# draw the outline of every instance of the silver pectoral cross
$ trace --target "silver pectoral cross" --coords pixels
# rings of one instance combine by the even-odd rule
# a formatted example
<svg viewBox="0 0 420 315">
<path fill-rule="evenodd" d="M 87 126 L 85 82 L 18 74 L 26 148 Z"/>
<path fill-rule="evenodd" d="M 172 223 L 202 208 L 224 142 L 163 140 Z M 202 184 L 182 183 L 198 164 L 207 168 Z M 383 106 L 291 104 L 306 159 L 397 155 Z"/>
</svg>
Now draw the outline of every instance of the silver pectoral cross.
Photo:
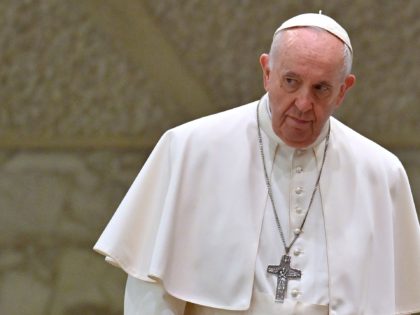
<svg viewBox="0 0 420 315">
<path fill-rule="evenodd" d="M 281 260 L 280 265 L 269 265 L 266 272 L 277 275 L 277 281 L 276 296 L 275 298 L 276 302 L 283 303 L 287 289 L 288 281 L 291 279 L 301 279 L 301 271 L 297 269 L 290 268 L 290 263 L 291 257 L 287 255 L 283 255 Z"/>
</svg>

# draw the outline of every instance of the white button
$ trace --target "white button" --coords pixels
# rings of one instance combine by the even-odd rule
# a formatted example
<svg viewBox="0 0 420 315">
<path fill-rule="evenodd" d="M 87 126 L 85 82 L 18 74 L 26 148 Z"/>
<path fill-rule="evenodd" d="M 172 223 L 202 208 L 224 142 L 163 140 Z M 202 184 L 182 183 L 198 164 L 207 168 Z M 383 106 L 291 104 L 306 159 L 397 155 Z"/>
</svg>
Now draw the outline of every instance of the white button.
<svg viewBox="0 0 420 315">
<path fill-rule="evenodd" d="M 296 207 L 295 209 L 296 213 L 301 214 L 303 211 L 304 210 L 300 207 Z"/>
<path fill-rule="evenodd" d="M 302 252 L 303 251 L 299 248 L 295 248 L 297 249 L 294 249 L 294 254 L 295 256 L 299 256 Z"/>
<path fill-rule="evenodd" d="M 296 149 L 296 154 L 299 155 L 301 155 L 303 152 L 303 150 L 299 149 L 297 151 Z"/>
<path fill-rule="evenodd" d="M 300 194 L 303 192 L 303 188 L 300 186 L 298 186 L 297 188 L 296 186 L 295 193 L 299 195 Z"/>
<path fill-rule="evenodd" d="M 302 173 L 303 172 L 303 168 L 299 166 L 296 168 L 296 173 Z"/>
<path fill-rule="evenodd" d="M 293 289 L 291 292 L 292 297 L 297 297 L 299 294 L 300 293 L 298 289 Z"/>
<path fill-rule="evenodd" d="M 301 229 L 297 228 L 295 229 L 294 230 L 294 234 L 297 235 L 298 235 L 302 232 Z"/>
</svg>

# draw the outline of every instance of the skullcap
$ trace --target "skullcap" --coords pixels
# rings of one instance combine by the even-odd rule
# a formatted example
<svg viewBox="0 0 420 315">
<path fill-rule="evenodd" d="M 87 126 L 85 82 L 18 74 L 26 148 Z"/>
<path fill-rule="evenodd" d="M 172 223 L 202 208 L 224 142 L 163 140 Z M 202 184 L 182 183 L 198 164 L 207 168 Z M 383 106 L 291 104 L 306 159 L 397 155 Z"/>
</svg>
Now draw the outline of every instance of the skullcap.
<svg viewBox="0 0 420 315">
<path fill-rule="evenodd" d="M 320 10 L 319 14 L 313 13 L 307 13 L 295 16 L 291 18 L 286 21 L 275 31 L 274 36 L 280 31 L 295 27 L 318 27 L 323 29 L 329 32 L 337 37 L 349 47 L 352 54 L 353 50 L 351 44 L 350 39 L 345 29 L 340 25 L 336 21 L 330 17 L 322 14 Z"/>
</svg>

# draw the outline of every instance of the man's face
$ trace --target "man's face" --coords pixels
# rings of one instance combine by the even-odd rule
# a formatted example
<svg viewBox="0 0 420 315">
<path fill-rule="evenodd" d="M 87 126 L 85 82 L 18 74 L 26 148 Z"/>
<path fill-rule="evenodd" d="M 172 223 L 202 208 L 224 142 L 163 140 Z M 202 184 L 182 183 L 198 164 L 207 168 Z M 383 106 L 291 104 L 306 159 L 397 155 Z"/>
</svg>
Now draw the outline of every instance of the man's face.
<svg viewBox="0 0 420 315">
<path fill-rule="evenodd" d="M 336 37 L 326 32 L 305 28 L 295 28 L 283 32 L 272 55 L 273 60 L 269 61 L 270 55 L 264 54 L 259 58 L 263 71 L 265 89 L 268 93 L 272 118 L 272 126 L 275 133 L 287 144 L 293 147 L 300 148 L 308 146 L 316 140 L 326 122 L 335 109 L 340 105 L 346 92 L 355 83 L 355 78 L 352 74 L 344 78 L 343 69 L 343 43 Z"/>
</svg>

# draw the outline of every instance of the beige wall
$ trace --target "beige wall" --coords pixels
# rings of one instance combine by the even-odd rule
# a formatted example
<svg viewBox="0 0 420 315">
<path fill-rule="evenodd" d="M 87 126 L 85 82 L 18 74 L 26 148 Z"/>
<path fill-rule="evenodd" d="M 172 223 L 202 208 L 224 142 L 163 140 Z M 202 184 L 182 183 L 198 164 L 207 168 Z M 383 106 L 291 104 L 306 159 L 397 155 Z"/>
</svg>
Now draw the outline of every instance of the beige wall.
<svg viewBox="0 0 420 315">
<path fill-rule="evenodd" d="M 294 14 L 322 9 L 342 23 L 350 33 L 355 51 L 354 71 L 358 77 L 357 85 L 337 115 L 340 119 L 397 154 L 406 166 L 412 184 L 416 202 L 420 203 L 420 121 L 419 90 L 420 52 L 420 1 L 396 1 L 305 1 L 305 5 L 295 1 L 224 1 L 84 0 L 70 1 L 48 0 L 5 0 L 0 2 L 0 299 L 0 314 L 62 315 L 79 314 L 121 314 L 125 275 L 121 272 L 105 264 L 100 256 L 93 253 L 91 248 L 158 138 L 167 128 L 201 115 L 226 109 L 258 98 L 263 93 L 257 56 L 268 49 L 272 33 L 282 20 Z"/>
</svg>

